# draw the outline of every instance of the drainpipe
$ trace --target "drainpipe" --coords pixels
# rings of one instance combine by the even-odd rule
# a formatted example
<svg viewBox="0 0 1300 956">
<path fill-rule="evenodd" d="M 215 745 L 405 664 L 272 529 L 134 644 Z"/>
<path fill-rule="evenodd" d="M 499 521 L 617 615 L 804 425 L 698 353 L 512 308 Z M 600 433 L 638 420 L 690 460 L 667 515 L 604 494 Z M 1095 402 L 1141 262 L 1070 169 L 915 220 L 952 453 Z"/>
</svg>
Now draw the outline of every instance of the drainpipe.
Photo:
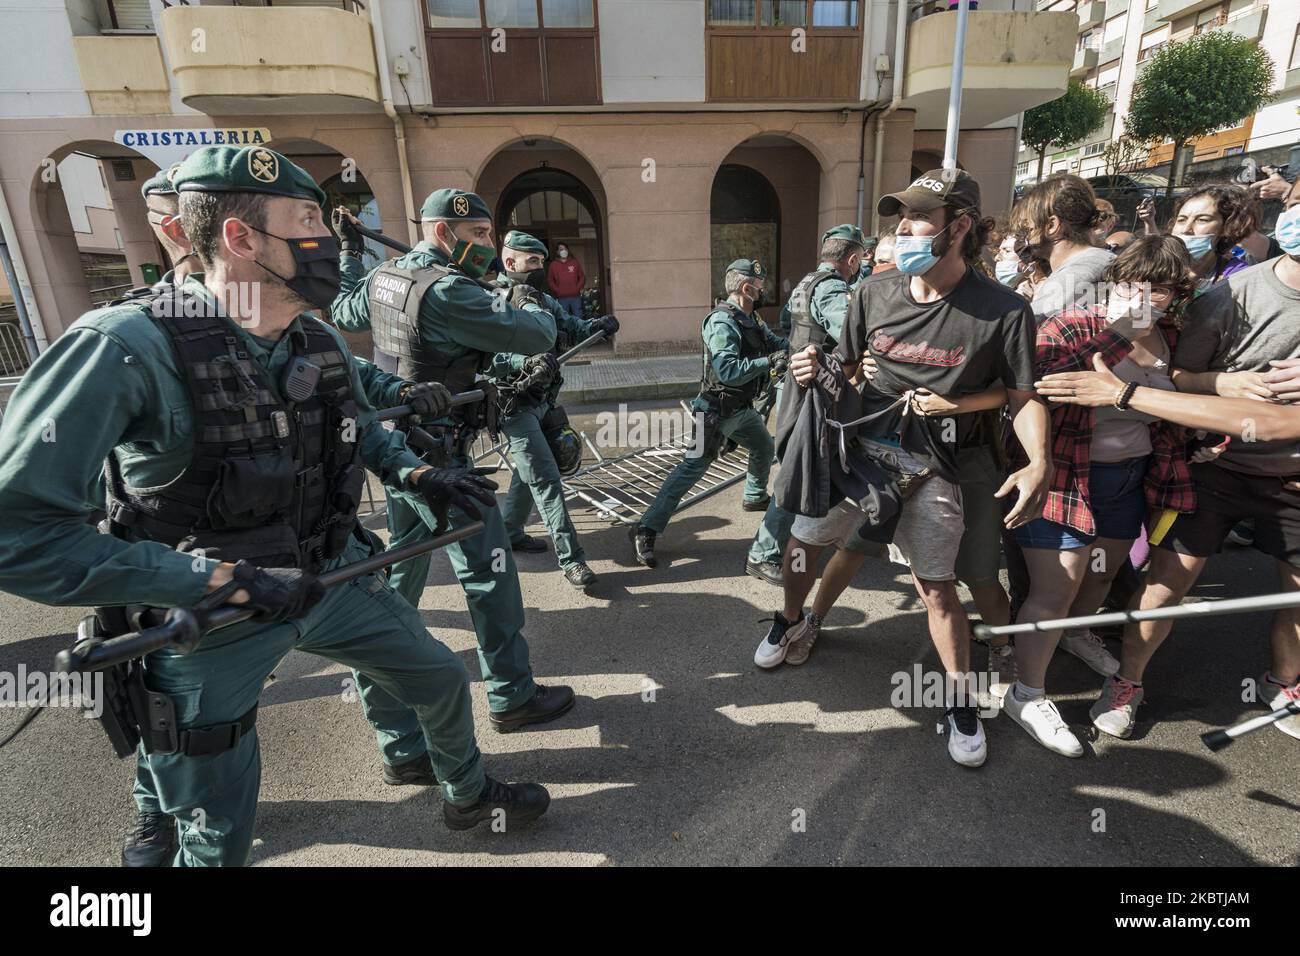
<svg viewBox="0 0 1300 956">
<path fill-rule="evenodd" d="M 29 361 L 35 361 L 39 353 L 48 347 L 48 342 L 22 254 L 16 239 L 17 235 L 6 199 L 0 189 L 0 258 L 12 292 Z"/>
<path fill-rule="evenodd" d="M 381 10 L 384 0 L 372 0 L 370 8 L 372 32 L 376 55 L 384 111 L 393 123 L 408 234 L 412 247 L 420 240 L 416 223 L 417 217 L 412 190 L 404 126 L 393 104 L 391 82 Z"/>
<path fill-rule="evenodd" d="M 896 0 L 896 23 L 895 48 L 893 66 L 892 98 L 890 104 L 881 112 L 876 115 L 875 140 L 872 191 L 873 202 L 871 235 L 879 235 L 880 217 L 876 207 L 881 188 L 885 119 L 900 107 L 903 96 L 903 88 L 905 77 L 906 34 L 908 17 L 907 0 Z"/>
</svg>

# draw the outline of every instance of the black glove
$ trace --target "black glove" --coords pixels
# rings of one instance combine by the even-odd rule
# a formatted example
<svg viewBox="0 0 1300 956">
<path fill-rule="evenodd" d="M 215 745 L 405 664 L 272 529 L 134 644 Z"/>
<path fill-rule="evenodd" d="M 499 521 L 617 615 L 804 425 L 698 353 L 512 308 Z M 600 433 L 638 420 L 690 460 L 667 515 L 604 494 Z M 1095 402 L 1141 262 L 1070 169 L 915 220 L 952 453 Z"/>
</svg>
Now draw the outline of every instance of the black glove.
<svg viewBox="0 0 1300 956">
<path fill-rule="evenodd" d="M 325 596 L 325 589 L 314 574 L 295 568 L 260 568 L 243 559 L 234 564 L 231 581 L 205 596 L 194 608 L 201 613 L 225 604 L 235 592 L 242 589 L 248 593 L 249 598 L 245 606 L 256 610 L 252 620 L 272 623 L 303 616 Z"/>
<path fill-rule="evenodd" d="M 427 419 L 432 421 L 446 417 L 450 410 L 451 394 L 444 385 L 434 382 L 411 383 L 403 387 L 400 393 L 401 404 L 409 404 L 414 414 L 422 420 Z"/>
<path fill-rule="evenodd" d="M 522 368 L 522 372 L 533 384 L 542 385 L 549 385 L 559 373 L 559 365 L 555 356 L 549 352 L 532 356 L 526 359 Z"/>
<path fill-rule="evenodd" d="M 787 370 L 789 364 L 788 353 L 783 350 L 771 353 L 768 357 L 771 374 L 778 376 L 783 376 Z"/>
<path fill-rule="evenodd" d="M 439 515 L 439 526 L 443 525 L 447 506 L 454 506 L 476 520 L 483 514 L 475 502 L 489 508 L 495 507 L 497 483 L 483 476 L 496 472 L 494 468 L 453 468 L 439 469 L 433 468 L 420 476 L 415 487 Z"/>
<path fill-rule="evenodd" d="M 615 335 L 621 326 L 618 320 L 614 315 L 610 314 L 596 318 L 592 322 L 592 329 L 593 333 L 597 331 L 604 332 L 607 338 Z"/>
<path fill-rule="evenodd" d="M 509 303 L 516 308 L 521 308 L 527 304 L 537 305 L 544 308 L 544 304 L 539 291 L 526 284 L 517 283 L 510 288 Z"/>
<path fill-rule="evenodd" d="M 331 225 L 334 232 L 340 241 L 340 248 L 342 252 L 360 254 L 364 247 L 364 239 L 357 230 L 356 226 L 343 207 L 336 207 L 331 214 Z"/>
</svg>

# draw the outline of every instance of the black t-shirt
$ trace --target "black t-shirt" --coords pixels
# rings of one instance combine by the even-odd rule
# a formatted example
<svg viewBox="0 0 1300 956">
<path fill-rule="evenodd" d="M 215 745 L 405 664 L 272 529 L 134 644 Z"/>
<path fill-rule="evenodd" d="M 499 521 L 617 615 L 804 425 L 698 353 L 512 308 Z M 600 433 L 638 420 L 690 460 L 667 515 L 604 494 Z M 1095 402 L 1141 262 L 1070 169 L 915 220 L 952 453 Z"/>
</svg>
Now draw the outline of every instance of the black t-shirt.
<svg viewBox="0 0 1300 956">
<path fill-rule="evenodd" d="M 878 370 L 863 396 L 865 413 L 882 408 L 909 389 L 922 388 L 952 398 L 978 393 L 1000 382 L 1009 389 L 1032 391 L 1035 378 L 1036 328 L 1030 304 L 1006 287 L 971 268 L 948 296 L 932 303 L 916 303 L 910 292 L 910 277 L 894 269 L 863 279 L 854 289 L 836 357 L 845 364 L 857 364 L 867 353 L 876 359 Z M 927 417 L 920 428 L 915 414 L 899 414 L 881 420 L 864 433 L 873 438 L 898 434 L 904 450 L 953 477 L 956 472 L 956 450 L 968 442 L 981 414 Z"/>
</svg>

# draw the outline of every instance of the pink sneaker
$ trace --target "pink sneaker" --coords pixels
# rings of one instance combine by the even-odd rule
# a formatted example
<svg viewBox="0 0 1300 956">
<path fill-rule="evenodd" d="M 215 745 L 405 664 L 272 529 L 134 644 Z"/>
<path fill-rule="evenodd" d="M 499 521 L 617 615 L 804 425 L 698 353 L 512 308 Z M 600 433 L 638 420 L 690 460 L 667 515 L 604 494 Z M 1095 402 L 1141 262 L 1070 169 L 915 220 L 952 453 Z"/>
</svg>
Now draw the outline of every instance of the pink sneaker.
<svg viewBox="0 0 1300 956">
<path fill-rule="evenodd" d="M 1131 736 L 1135 723 L 1136 711 L 1144 696 L 1143 687 L 1113 675 L 1105 681 L 1099 698 L 1090 711 L 1093 724 L 1099 730 L 1109 735 L 1125 739 Z"/>
</svg>

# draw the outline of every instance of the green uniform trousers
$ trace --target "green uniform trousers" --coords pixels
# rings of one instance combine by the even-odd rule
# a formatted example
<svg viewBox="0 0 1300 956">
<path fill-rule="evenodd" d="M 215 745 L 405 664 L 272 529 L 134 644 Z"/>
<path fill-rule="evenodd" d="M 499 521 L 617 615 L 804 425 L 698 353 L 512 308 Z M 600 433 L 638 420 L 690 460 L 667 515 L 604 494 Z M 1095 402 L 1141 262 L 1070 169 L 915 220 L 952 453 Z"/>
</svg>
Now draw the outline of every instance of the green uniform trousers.
<svg viewBox="0 0 1300 956">
<path fill-rule="evenodd" d="M 779 507 L 774 499 L 770 502 L 749 550 L 748 559 L 753 562 L 771 562 L 781 565 L 795 515 Z"/>
<path fill-rule="evenodd" d="M 407 760 L 427 750 L 446 799 L 456 802 L 472 801 L 484 787 L 484 772 L 475 737 L 467 673 L 457 657 L 428 633 L 418 612 L 395 592 L 380 574 L 330 588 L 325 599 L 304 617 L 269 626 L 250 622 L 212 633 L 188 656 L 160 650 L 145 659 L 146 675 L 150 687 L 173 698 L 179 729 L 233 722 L 255 704 L 269 675 L 289 651 L 296 648 L 349 666 L 366 675 L 372 692 L 361 691 L 360 701 L 385 753 L 404 752 Z M 252 845 L 260 772 L 260 749 L 256 728 L 229 750 L 209 756 L 140 754 L 137 789 L 151 790 L 161 810 L 178 818 L 180 842 L 176 865 L 243 865 Z M 384 709 L 398 709 L 415 717 L 414 730 L 393 732 Z M 367 551 L 358 543 L 348 550 L 347 561 L 362 557 Z M 340 694 L 350 690 L 340 681 Z"/>
<path fill-rule="evenodd" d="M 491 711 L 502 712 L 526 703 L 536 691 L 529 660 L 529 649 L 523 634 L 524 604 L 516 567 L 499 508 L 483 508 L 484 531 L 444 549 L 463 589 L 478 642 L 480 667 Z M 389 548 L 396 548 L 433 537 L 438 521 L 423 498 L 415 493 L 388 491 L 388 514 Z M 391 585 L 416 608 L 426 584 L 431 556 L 426 554 L 392 566 Z M 451 507 L 447 520 L 452 531 L 473 521 L 461 510 Z M 413 727 L 414 714 L 406 716 L 406 729 Z M 456 460 L 453 464 L 462 467 L 468 463 Z"/>
<path fill-rule="evenodd" d="M 767 484 L 773 461 L 774 441 L 760 415 L 752 408 L 745 408 L 720 420 L 717 426 L 723 436 L 734 440 L 749 451 L 744 497 L 749 501 L 760 501 L 765 497 Z M 662 533 L 678 504 L 705 472 L 717 454 L 693 456 L 689 448 L 687 456 L 669 475 L 639 524 L 657 534 Z"/>
<path fill-rule="evenodd" d="M 509 449 L 516 471 L 506 497 L 503 514 L 507 534 L 511 541 L 521 538 L 534 501 L 553 542 L 559 567 L 563 570 L 585 560 L 585 555 L 566 507 L 560 472 L 552 451 L 541 428 L 541 421 L 549 409 L 545 405 L 521 409 L 518 413 L 504 420 L 501 428 L 509 438 Z"/>
</svg>

